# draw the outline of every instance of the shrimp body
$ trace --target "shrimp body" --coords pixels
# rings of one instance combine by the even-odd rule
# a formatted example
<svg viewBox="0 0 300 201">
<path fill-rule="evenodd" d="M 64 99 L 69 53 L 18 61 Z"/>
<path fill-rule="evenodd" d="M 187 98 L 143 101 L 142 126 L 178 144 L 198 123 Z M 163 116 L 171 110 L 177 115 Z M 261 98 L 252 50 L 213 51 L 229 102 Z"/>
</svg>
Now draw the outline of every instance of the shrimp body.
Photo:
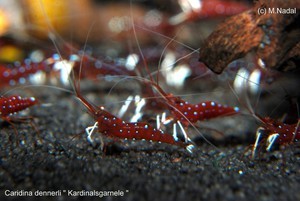
<svg viewBox="0 0 300 201">
<path fill-rule="evenodd" d="M 98 130 L 100 132 L 107 136 L 122 138 L 141 140 L 146 140 L 171 144 L 178 144 L 180 143 L 176 142 L 172 136 L 168 134 L 165 134 L 162 130 L 154 128 L 150 125 L 144 122 L 130 123 L 132 122 L 126 122 L 119 118 L 113 115 L 101 108 L 101 111 L 97 112 L 96 114 L 97 118 L 96 119 L 99 125 Z"/>
<path fill-rule="evenodd" d="M 11 115 L 18 112 L 23 110 L 36 104 L 37 104 L 37 100 L 33 97 L 25 98 L 21 98 L 23 97 L 16 95 L 12 95 L 14 96 L 4 97 L 0 97 L 0 115 L 2 119 L 7 120 L 9 119 L 9 115 Z"/>
<path fill-rule="evenodd" d="M 181 121 L 186 126 L 190 123 L 195 123 L 198 121 L 200 121 L 215 118 L 220 116 L 224 116 L 233 115 L 239 112 L 239 108 L 235 107 L 229 107 L 225 105 L 222 105 L 213 101 L 209 101 L 203 102 L 196 104 L 191 104 L 179 98 L 172 95 L 168 95 L 167 99 L 170 104 L 170 108 L 171 112 L 176 119 L 177 120 Z"/>
<path fill-rule="evenodd" d="M 47 63 L 42 63 L 44 62 L 39 63 L 29 62 L 24 62 L 23 64 L 12 66 L 14 67 L 9 67 L 4 65 L 0 65 L 0 76 L 1 80 L 0 82 L 0 86 L 14 85 L 18 84 L 22 84 L 26 83 L 26 82 L 30 76 L 35 74 L 39 72 L 45 72 L 50 71 L 50 68 Z"/>
<path fill-rule="evenodd" d="M 161 129 L 152 127 L 152 126 L 144 122 L 138 122 L 134 123 L 130 122 L 126 122 L 120 118 L 117 117 L 104 109 L 104 107 L 97 107 L 89 103 L 89 101 L 83 97 L 80 93 L 78 86 L 74 85 L 75 86 L 75 90 L 77 97 L 83 103 L 95 120 L 96 122 L 93 126 L 86 128 L 86 132 L 88 136 L 88 141 L 93 142 L 91 136 L 96 128 L 99 132 L 108 137 L 118 138 L 122 139 L 143 140 L 165 143 L 179 146 L 184 148 L 191 153 L 194 145 L 190 143 L 178 141 L 177 135 L 171 135 L 163 132 Z M 103 140 L 102 143 L 103 146 Z"/>
<path fill-rule="evenodd" d="M 255 143 L 253 147 L 252 156 L 252 158 L 255 158 L 257 148 L 260 144 L 260 142 L 265 142 L 266 144 L 266 149 L 267 151 L 271 151 L 271 149 L 275 143 L 279 144 L 280 145 L 284 145 L 284 146 L 292 143 L 297 142 L 300 140 L 300 128 L 299 130 L 300 123 L 300 119 L 298 119 L 298 123 L 292 124 L 288 124 L 280 122 L 279 122 L 268 117 L 264 117 L 266 118 L 260 118 L 260 119 L 263 123 L 263 125 L 257 129 L 256 135 L 256 139 Z"/>
<path fill-rule="evenodd" d="M 78 62 L 75 62 L 74 67 L 74 72 L 80 72 L 80 78 L 97 79 L 98 77 L 111 75 L 113 76 L 118 75 L 134 76 L 136 75 L 134 71 L 130 70 L 129 70 L 124 66 L 111 61 L 112 62 L 104 62 L 104 61 L 93 58 L 86 55 L 79 55 L 78 58 L 79 56 Z M 84 71 L 80 71 L 80 68 L 84 68 Z"/>
<path fill-rule="evenodd" d="M 278 134 L 278 136 L 276 140 L 278 143 L 282 145 L 292 143 L 292 142 L 300 140 L 300 132 L 299 123 L 291 124 L 287 124 L 280 122 L 274 120 L 268 117 L 262 119 L 265 124 L 263 127 L 270 135 L 274 134 Z"/>
</svg>

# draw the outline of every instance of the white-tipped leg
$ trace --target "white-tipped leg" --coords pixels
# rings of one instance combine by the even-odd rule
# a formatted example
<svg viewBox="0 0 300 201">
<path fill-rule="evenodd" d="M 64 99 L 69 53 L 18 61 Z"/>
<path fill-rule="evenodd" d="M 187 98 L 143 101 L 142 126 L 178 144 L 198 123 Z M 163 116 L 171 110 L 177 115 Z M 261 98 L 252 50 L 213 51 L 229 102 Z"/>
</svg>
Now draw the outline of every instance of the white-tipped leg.
<svg viewBox="0 0 300 201">
<path fill-rule="evenodd" d="M 85 130 L 87 135 L 87 139 L 89 143 L 93 144 L 93 142 L 92 135 L 95 129 L 98 128 L 98 122 L 94 122 L 96 123 L 92 126 L 87 127 Z"/>
<path fill-rule="evenodd" d="M 128 70 L 134 70 L 139 60 L 139 56 L 136 54 L 131 54 L 127 56 L 125 66 Z"/>
<path fill-rule="evenodd" d="M 175 141 L 178 141 L 177 131 L 176 124 L 175 122 L 173 125 L 173 137 Z"/>
<path fill-rule="evenodd" d="M 271 149 L 274 143 L 279 136 L 279 134 L 277 133 L 270 135 L 267 140 L 267 146 L 266 150 L 269 152 Z"/>
<path fill-rule="evenodd" d="M 164 123 L 166 120 L 166 113 L 164 111 L 162 114 L 161 121 L 164 125 L 166 123 Z"/>
<path fill-rule="evenodd" d="M 44 81 L 47 80 L 46 77 L 46 73 L 41 71 L 39 71 L 33 74 L 29 75 L 29 79 L 30 83 L 39 85 L 44 84 Z"/>
<path fill-rule="evenodd" d="M 192 154 L 193 153 L 193 149 L 196 147 L 192 144 L 191 144 L 187 146 L 186 149 L 188 152 Z"/>
<path fill-rule="evenodd" d="M 55 71 L 59 71 L 60 73 L 60 82 L 66 86 L 70 85 L 69 84 L 69 77 L 72 70 L 74 66 L 74 61 L 76 60 L 63 60 L 59 59 L 54 63 L 53 68 Z"/>
<path fill-rule="evenodd" d="M 161 118 L 160 115 L 157 115 L 156 118 L 156 123 L 157 129 L 160 129 L 161 128 L 161 124 L 165 125 L 169 124 L 172 120 L 171 119 L 167 119 L 166 117 L 166 113 L 164 111 L 161 115 Z"/>
<path fill-rule="evenodd" d="M 85 131 L 86 129 L 87 138 L 88 142 L 93 145 L 94 141 L 92 138 L 92 134 L 94 133 L 94 130 L 98 128 L 98 122 L 94 122 L 96 123 L 92 126 L 86 128 Z M 100 145 L 102 151 L 104 148 L 104 142 L 102 136 L 100 138 Z"/>
<path fill-rule="evenodd" d="M 144 106 L 146 103 L 145 99 L 141 99 L 141 97 L 137 95 L 134 100 L 135 100 L 136 110 L 135 108 L 135 113 L 130 120 L 130 122 L 136 122 L 140 119 L 142 118 L 143 114 L 141 111 Z"/>
<path fill-rule="evenodd" d="M 249 71 L 245 68 L 240 68 L 237 73 L 234 80 L 233 85 L 234 90 L 239 94 L 242 94 L 247 88 L 248 82 L 247 84 L 249 77 Z"/>
<path fill-rule="evenodd" d="M 252 158 L 254 159 L 256 154 L 256 150 L 258 146 L 259 142 L 261 138 L 262 133 L 265 129 L 263 127 L 259 127 L 257 130 L 256 135 L 256 140 L 254 146 L 253 145 Z"/>
<path fill-rule="evenodd" d="M 189 142 L 191 142 L 191 140 L 188 136 L 180 121 L 177 121 L 177 123 L 179 126 L 182 132 L 186 143 Z"/>
<path fill-rule="evenodd" d="M 183 22 L 189 18 L 191 12 L 192 13 L 199 13 L 199 12 L 203 6 L 203 2 L 202 1 L 194 0 L 185 0 L 183 1 L 178 1 L 178 3 L 182 10 L 182 12 L 173 17 L 171 17 L 169 23 L 173 25 L 178 25 L 178 24 Z"/>
<path fill-rule="evenodd" d="M 174 16 L 173 16 L 169 19 L 169 23 L 172 25 L 177 25 L 183 22 L 187 19 L 187 14 L 183 12 L 178 14 Z"/>
<path fill-rule="evenodd" d="M 122 118 L 128 109 L 128 108 L 130 104 L 133 100 L 133 96 L 128 96 L 124 103 L 120 109 L 117 116 L 120 118 Z"/>
<path fill-rule="evenodd" d="M 165 125 L 169 124 L 169 123 L 173 120 L 169 118 L 168 120 L 166 117 L 166 112 L 162 113 L 162 115 L 161 122 Z"/>
<path fill-rule="evenodd" d="M 160 115 L 157 115 L 156 118 L 156 125 L 157 129 L 160 129 L 160 121 L 161 123 L 160 119 Z"/>
<path fill-rule="evenodd" d="M 261 80 L 261 77 L 262 73 L 261 69 L 256 69 L 252 72 L 251 73 L 248 81 L 248 85 L 251 93 L 255 95 L 256 94 L 258 93 L 260 89 L 260 85 L 259 84 Z"/>
</svg>

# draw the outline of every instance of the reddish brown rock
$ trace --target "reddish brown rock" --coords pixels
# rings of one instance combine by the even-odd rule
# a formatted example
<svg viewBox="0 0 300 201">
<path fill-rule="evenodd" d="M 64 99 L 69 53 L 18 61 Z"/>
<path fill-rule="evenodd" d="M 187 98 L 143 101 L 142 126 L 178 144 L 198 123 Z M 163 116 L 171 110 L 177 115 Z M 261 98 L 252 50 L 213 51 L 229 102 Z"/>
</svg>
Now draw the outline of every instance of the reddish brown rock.
<svg viewBox="0 0 300 201">
<path fill-rule="evenodd" d="M 250 52 L 254 52 L 264 63 L 267 68 L 277 69 L 283 71 L 290 70 L 299 67 L 300 53 L 300 17 L 299 13 L 300 3 L 296 1 L 274 0 L 259 0 L 253 8 L 245 12 L 229 18 L 219 25 L 213 33 L 208 37 L 200 51 L 200 61 L 206 64 L 210 69 L 216 73 L 221 73 L 229 63 L 236 59 L 243 57 Z M 282 8 L 284 12 L 291 12 L 291 14 L 283 14 L 278 12 L 277 8 Z M 265 12 L 265 14 L 260 14 L 258 11 Z"/>
</svg>

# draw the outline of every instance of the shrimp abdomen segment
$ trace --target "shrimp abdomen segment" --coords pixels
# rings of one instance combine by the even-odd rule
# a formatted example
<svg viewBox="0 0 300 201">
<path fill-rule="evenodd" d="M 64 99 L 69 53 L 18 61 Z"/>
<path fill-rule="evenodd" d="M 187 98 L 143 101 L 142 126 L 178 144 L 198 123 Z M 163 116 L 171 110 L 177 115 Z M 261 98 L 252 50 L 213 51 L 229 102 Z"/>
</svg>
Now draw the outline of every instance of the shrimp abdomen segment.
<svg viewBox="0 0 300 201">
<path fill-rule="evenodd" d="M 213 101 L 206 101 L 208 102 L 203 102 L 199 104 L 195 105 L 195 107 L 198 107 L 200 112 L 199 113 L 199 120 L 202 120 L 214 118 L 222 116 L 227 116 L 236 114 L 239 110 L 237 107 L 228 107 L 230 106 L 220 104 Z"/>
<path fill-rule="evenodd" d="M 166 134 L 161 130 L 157 129 L 146 123 L 142 122 L 133 123 L 129 122 L 126 122 L 121 119 L 110 114 L 104 110 L 102 110 L 101 115 L 98 119 L 98 131 L 108 136 L 126 139 L 147 140 L 147 141 L 160 142 L 171 144 L 176 144 L 176 142 L 173 137 L 172 135 Z"/>
<path fill-rule="evenodd" d="M 206 120 L 222 116 L 227 116 L 237 114 L 239 110 L 239 108 L 235 107 L 231 107 L 217 103 L 213 101 L 208 101 L 200 103 L 194 105 L 187 102 L 185 102 L 181 101 L 177 106 L 177 110 L 173 109 L 173 111 L 178 120 L 182 121 L 185 124 L 189 122 L 194 123 L 198 122 L 196 121 Z"/>
<path fill-rule="evenodd" d="M 2 118 L 8 117 L 7 116 L 23 110 L 27 108 L 36 104 L 37 104 L 37 100 L 33 97 L 25 98 L 20 97 L 22 96 L 12 95 L 14 96 L 6 97 L 1 97 L 0 100 L 0 114 Z"/>
</svg>

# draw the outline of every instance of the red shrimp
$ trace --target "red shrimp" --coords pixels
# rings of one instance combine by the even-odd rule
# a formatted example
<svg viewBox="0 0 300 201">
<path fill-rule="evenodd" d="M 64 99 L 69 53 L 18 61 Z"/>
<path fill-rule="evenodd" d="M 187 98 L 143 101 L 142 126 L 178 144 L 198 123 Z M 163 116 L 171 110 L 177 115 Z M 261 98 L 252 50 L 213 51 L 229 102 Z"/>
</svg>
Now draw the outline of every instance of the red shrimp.
<svg viewBox="0 0 300 201">
<path fill-rule="evenodd" d="M 199 121 L 206 120 L 223 116 L 227 116 L 234 115 L 240 112 L 238 107 L 231 107 L 224 105 L 211 101 L 201 102 L 197 104 L 192 104 L 184 100 L 179 97 L 176 97 L 172 94 L 167 94 L 158 84 L 148 80 L 142 80 L 142 91 L 146 101 L 146 108 L 154 111 L 161 110 L 169 110 L 171 114 L 171 117 L 166 118 L 166 112 L 162 113 L 161 120 L 159 115 L 157 115 L 157 129 L 161 128 L 160 127 L 161 123 L 166 124 L 173 120 L 173 135 L 176 140 L 177 138 L 177 125 L 179 126 L 184 138 L 185 142 L 189 142 L 191 140 L 185 130 L 186 127 Z M 161 97 L 156 94 L 151 87 L 152 85 L 158 92 Z"/>
<path fill-rule="evenodd" d="M 20 97 L 22 96 L 15 95 L 11 95 L 13 96 L 5 97 L 0 97 L 0 115 L 2 120 L 7 122 L 12 125 L 15 131 L 15 133 L 18 133 L 16 129 L 13 124 L 13 122 L 19 122 L 24 120 L 24 118 L 11 116 L 34 105 L 38 103 L 38 102 L 34 97 L 24 98 Z"/>
<path fill-rule="evenodd" d="M 237 114 L 239 111 L 239 107 L 229 107 L 225 105 L 222 105 L 213 101 L 209 101 L 196 104 L 191 104 L 186 101 L 182 100 L 182 99 L 164 91 L 159 85 L 159 75 L 160 69 L 155 73 L 151 73 L 142 51 L 139 49 L 143 61 L 144 67 L 144 71 L 148 75 L 143 77 L 149 77 L 149 80 L 141 78 L 140 80 L 143 96 L 147 99 L 146 107 L 156 110 L 162 109 L 163 110 L 167 109 L 171 112 L 172 116 L 171 120 L 174 120 L 173 128 L 174 132 L 173 134 L 175 137 L 176 129 L 176 124 L 179 125 L 184 135 L 186 141 L 190 140 L 187 135 L 183 128 L 182 124 L 186 127 L 190 125 L 199 121 L 214 118 L 221 116 L 225 116 Z M 140 75 L 144 74 L 141 68 L 136 68 Z M 157 81 L 155 82 L 152 74 L 157 74 Z M 157 119 L 157 128 L 159 128 L 160 123 Z"/>
<path fill-rule="evenodd" d="M 75 62 L 74 67 L 74 72 L 80 72 L 80 78 L 96 79 L 100 76 L 105 76 L 109 75 L 116 76 L 114 75 L 121 76 L 135 76 L 136 74 L 133 70 L 129 70 L 123 65 L 118 65 L 114 62 L 105 62 L 101 60 L 96 59 L 87 55 L 80 55 L 78 61 L 79 62 Z M 85 70 L 81 72 L 79 70 L 81 68 Z"/>
<path fill-rule="evenodd" d="M 101 133 L 106 136 L 115 138 L 128 139 L 145 140 L 176 145 L 184 148 L 191 153 L 194 146 L 191 142 L 185 143 L 176 140 L 178 140 L 177 136 L 173 136 L 169 134 L 163 132 L 161 129 L 155 128 L 148 124 L 144 122 L 138 122 L 134 123 L 130 122 L 126 122 L 110 113 L 103 108 L 105 107 L 98 107 L 91 104 L 80 94 L 79 87 L 74 84 L 76 95 L 78 98 L 85 106 L 96 121 L 95 126 L 88 127 L 86 130 L 88 136 L 88 140 L 91 141 L 91 136 L 96 128 Z M 102 143 L 102 149 L 103 147 L 103 141 Z"/>
<path fill-rule="evenodd" d="M 12 118 L 10 115 L 12 115 L 23 110 L 32 106 L 38 103 L 38 102 L 34 97 L 24 98 L 20 97 L 22 96 L 15 95 L 11 95 L 13 96 L 5 97 L 0 97 L 0 115 L 3 120 L 9 122 L 11 122 Z"/>
<path fill-rule="evenodd" d="M 62 84 L 67 84 L 69 83 L 68 79 L 70 71 L 71 71 L 73 67 L 76 73 L 80 67 L 84 68 L 81 78 L 96 79 L 100 76 L 105 76 L 110 75 L 114 76 L 117 75 L 136 76 L 135 72 L 132 70 L 128 70 L 125 66 L 121 65 L 117 65 L 113 62 L 110 63 L 101 61 L 86 55 L 73 55 L 68 59 L 61 58 L 58 54 L 53 54 L 52 56 L 45 60 L 41 62 L 33 62 L 29 59 L 26 59 L 22 64 L 18 63 L 12 66 L 7 65 L 0 65 L 0 86 L 14 85 L 19 84 L 24 84 L 27 82 L 31 82 L 30 77 L 40 72 L 45 73 L 51 73 L 51 75 L 55 75 L 58 71 L 60 73 L 59 77 Z"/>
<path fill-rule="evenodd" d="M 291 104 L 291 109 L 286 114 L 286 122 L 281 122 L 271 118 L 272 117 L 263 117 L 255 112 L 250 102 L 247 92 L 245 93 L 246 90 L 244 90 L 245 102 L 242 102 L 240 98 L 236 93 L 238 93 L 233 89 L 232 89 L 234 93 L 239 101 L 244 107 L 255 119 L 261 123 L 261 125 L 256 131 L 256 139 L 252 151 L 252 158 L 255 159 L 258 147 L 265 147 L 266 151 L 270 152 L 274 144 L 285 146 L 299 141 L 300 137 L 300 128 L 299 130 L 300 123 L 300 119 L 297 120 L 296 116 L 298 111 L 297 103 L 294 103 L 292 99 L 289 100 L 289 104 Z M 254 82 L 246 76 L 242 75 L 241 77 L 246 80 L 246 84 L 250 83 L 257 87 L 261 87 L 259 83 Z M 270 91 L 267 92 L 270 93 Z"/>
<path fill-rule="evenodd" d="M 19 84 L 25 84 L 28 80 L 30 76 L 35 74 L 39 72 L 50 72 L 51 68 L 53 67 L 49 64 L 54 64 L 54 62 L 53 61 L 49 63 L 50 59 L 43 62 L 39 62 L 37 63 L 33 62 L 29 59 L 26 59 L 22 64 L 18 63 L 12 66 L 4 65 L 0 65 L 0 86 L 14 85 Z"/>
<path fill-rule="evenodd" d="M 23 84 L 27 81 L 26 80 L 30 75 L 34 74 L 39 71 L 43 68 L 45 68 L 38 64 L 29 63 L 31 64 L 27 64 L 18 66 L 11 67 L 7 67 L 3 65 L 0 66 L 0 75 L 1 79 L 0 84 L 1 87 L 9 85 Z"/>
<path fill-rule="evenodd" d="M 266 144 L 266 149 L 267 151 L 271 151 L 272 147 L 276 142 L 277 144 L 285 146 L 291 144 L 300 140 L 300 119 L 298 119 L 298 122 L 294 124 L 288 124 L 274 120 L 269 117 L 261 118 L 259 117 L 263 125 L 257 129 L 256 136 L 256 140 L 254 146 L 253 145 L 252 157 L 255 158 L 257 148 L 261 142 L 265 142 Z"/>
<path fill-rule="evenodd" d="M 32 117 L 24 116 L 15 116 L 13 115 L 28 108 L 38 103 L 37 99 L 33 97 L 22 97 L 17 95 L 13 95 L 8 97 L 1 96 L 0 99 L 0 118 L 4 121 L 10 124 L 14 130 L 16 136 L 18 136 L 18 132 L 17 128 L 15 127 L 15 123 L 27 123 L 31 125 L 36 131 L 39 134 L 38 130 L 34 124 Z M 19 144 L 19 141 L 17 140 L 17 144 Z M 18 137 L 15 139 L 20 139 Z"/>
<path fill-rule="evenodd" d="M 225 17 L 237 14 L 242 12 L 250 8 L 250 6 L 244 3 L 236 2 L 232 1 L 216 0 L 198 0 L 194 1 L 181 1 L 181 6 L 184 11 L 184 12 L 177 15 L 171 18 L 170 21 L 171 24 L 177 24 L 189 21 L 194 21 L 200 19 L 209 19 L 216 18 Z"/>
<path fill-rule="evenodd" d="M 188 126 L 191 123 L 195 123 L 198 121 L 206 120 L 214 118 L 221 116 L 227 116 L 236 114 L 240 111 L 238 107 L 230 107 L 226 105 L 222 105 L 213 101 L 201 102 L 197 104 L 192 104 L 184 100 L 179 97 L 176 97 L 172 94 L 168 94 L 157 84 L 150 81 L 145 85 L 152 84 L 157 90 L 163 97 L 166 102 L 160 101 L 157 104 L 157 99 L 155 107 L 158 107 L 158 105 L 163 108 L 168 108 L 171 112 L 175 121 L 180 121 L 184 126 Z M 151 92 L 151 89 L 146 91 Z M 152 101 L 152 105 L 154 100 L 149 100 Z M 156 97 L 158 96 L 153 96 Z"/>
<path fill-rule="evenodd" d="M 191 123 L 195 123 L 198 121 L 206 120 L 214 118 L 221 116 L 225 116 L 237 114 L 239 110 L 238 106 L 233 108 L 231 107 L 226 106 L 228 105 L 222 105 L 213 101 L 209 101 L 203 102 L 196 104 L 191 104 L 186 101 L 185 101 L 178 97 L 175 97 L 171 94 L 170 94 L 166 96 L 167 100 L 170 105 L 170 109 L 175 119 L 180 121 L 186 126 L 187 126 Z"/>
</svg>

